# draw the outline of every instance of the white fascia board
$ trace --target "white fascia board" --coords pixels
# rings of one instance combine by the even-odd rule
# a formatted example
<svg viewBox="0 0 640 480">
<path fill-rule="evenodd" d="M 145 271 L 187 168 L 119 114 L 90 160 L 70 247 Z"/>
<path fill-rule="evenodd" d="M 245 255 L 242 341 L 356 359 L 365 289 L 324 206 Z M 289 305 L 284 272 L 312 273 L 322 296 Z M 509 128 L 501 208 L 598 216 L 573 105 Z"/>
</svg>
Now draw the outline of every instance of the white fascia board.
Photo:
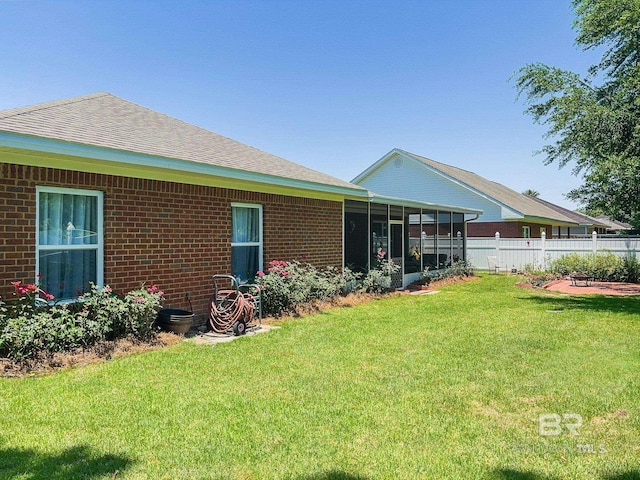
<svg viewBox="0 0 640 480">
<path fill-rule="evenodd" d="M 390 204 L 400 206 L 420 208 L 427 208 L 435 210 L 448 210 L 456 213 L 475 214 L 481 215 L 484 210 L 466 208 L 420 201 L 387 196 L 375 194 L 374 192 L 369 192 L 369 200 L 371 203 Z"/>
<path fill-rule="evenodd" d="M 362 180 L 370 175 L 389 159 L 389 157 L 395 153 L 399 154 L 403 153 L 394 148 L 358 175 L 353 179 L 352 179 L 350 183 L 358 184 Z"/>
<path fill-rule="evenodd" d="M 504 205 L 500 205 L 501 209 L 501 217 L 505 220 L 519 220 L 525 218 L 525 216 L 521 213 L 506 207 Z"/>
<path fill-rule="evenodd" d="M 575 227 L 580 226 L 578 222 L 571 222 L 553 219 L 544 217 L 527 216 L 523 219 L 526 221 L 530 221 L 535 223 L 539 223 L 544 222 L 548 224 L 552 224 L 554 226 L 562 226 Z"/>
<path fill-rule="evenodd" d="M 218 166 L 193 161 L 162 157 L 101 147 L 8 132 L 0 132 L 0 146 L 25 150 L 84 158 L 109 161 L 131 165 L 160 168 L 187 173 L 194 173 L 280 186 L 367 198 L 367 190 L 355 185 L 351 188 L 299 180 Z"/>
</svg>

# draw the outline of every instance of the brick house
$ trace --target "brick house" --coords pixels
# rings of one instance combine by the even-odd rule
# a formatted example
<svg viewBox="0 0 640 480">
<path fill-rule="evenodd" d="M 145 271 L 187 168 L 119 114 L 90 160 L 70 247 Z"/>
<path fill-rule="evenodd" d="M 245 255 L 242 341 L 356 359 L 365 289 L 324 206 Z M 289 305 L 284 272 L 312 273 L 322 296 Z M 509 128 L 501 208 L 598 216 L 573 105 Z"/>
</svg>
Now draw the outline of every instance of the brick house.
<svg viewBox="0 0 640 480">
<path fill-rule="evenodd" d="M 377 207 L 379 234 L 391 237 L 391 229 L 407 239 L 392 239 L 401 261 L 408 248 L 409 226 L 397 230 L 407 216 L 438 209 L 437 205 L 379 197 L 362 188 L 108 94 L 100 93 L 0 112 L 0 275 L 0 295 L 7 296 L 12 290 L 10 281 L 32 282 L 41 273 L 43 285 L 59 299 L 73 299 L 93 282 L 123 292 L 153 282 L 166 292 L 165 307 L 186 308 L 185 293 L 189 293 L 200 322 L 204 319 L 211 290 L 211 275 L 222 272 L 246 281 L 272 259 L 297 260 L 317 266 L 356 264 L 369 269 L 373 242 L 369 223 L 353 230 L 345 228 L 345 210 Z M 448 227 L 451 236 L 453 216 L 478 211 L 445 207 L 451 218 Z M 451 260 L 454 246 L 453 241 L 441 254 Z M 403 269 L 399 282 L 401 286 L 408 280 Z M 355 225 L 355 215 L 349 214 L 349 225 Z M 366 249 L 362 256 L 356 248 Z"/>
<path fill-rule="evenodd" d="M 472 237 L 492 237 L 498 231 L 503 238 L 539 238 L 544 230 L 548 239 L 558 232 L 579 227 L 581 223 L 573 216 L 569 216 L 560 208 L 551 208 L 548 202 L 541 202 L 534 198 L 517 192 L 503 185 L 486 179 L 472 172 L 439 162 L 399 149 L 394 149 L 356 177 L 352 182 L 366 188 L 383 194 L 402 197 L 422 201 L 440 203 L 444 202 L 455 205 L 482 210 L 482 214 L 478 220 L 469 222 L 467 236 Z"/>
</svg>

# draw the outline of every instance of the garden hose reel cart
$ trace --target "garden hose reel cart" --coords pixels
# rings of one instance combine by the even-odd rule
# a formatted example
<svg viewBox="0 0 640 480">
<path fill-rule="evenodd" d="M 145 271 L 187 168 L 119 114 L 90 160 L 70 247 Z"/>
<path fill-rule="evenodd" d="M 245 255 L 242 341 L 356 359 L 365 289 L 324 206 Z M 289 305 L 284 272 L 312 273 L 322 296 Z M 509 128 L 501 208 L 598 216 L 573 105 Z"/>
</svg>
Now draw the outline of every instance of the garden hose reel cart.
<svg viewBox="0 0 640 480">
<path fill-rule="evenodd" d="M 215 333 L 223 334 L 244 335 L 247 330 L 260 328 L 262 315 L 261 306 L 260 288 L 253 284 L 240 284 L 236 278 L 230 275 L 213 275 L 214 292 L 209 303 L 209 320 L 211 327 Z"/>
</svg>

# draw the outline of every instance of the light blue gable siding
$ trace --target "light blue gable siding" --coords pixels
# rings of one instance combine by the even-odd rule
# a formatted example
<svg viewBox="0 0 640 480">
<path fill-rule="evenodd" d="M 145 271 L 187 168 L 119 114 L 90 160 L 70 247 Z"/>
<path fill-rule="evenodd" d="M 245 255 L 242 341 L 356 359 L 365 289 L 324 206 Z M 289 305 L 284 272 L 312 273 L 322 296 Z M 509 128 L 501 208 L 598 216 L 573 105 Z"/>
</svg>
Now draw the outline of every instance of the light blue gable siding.
<svg viewBox="0 0 640 480">
<path fill-rule="evenodd" d="M 357 183 L 373 192 L 383 195 L 454 206 L 484 210 L 478 221 L 484 222 L 503 221 L 501 206 L 434 172 L 424 165 L 416 161 L 398 155 L 394 155 L 363 179 Z"/>
</svg>

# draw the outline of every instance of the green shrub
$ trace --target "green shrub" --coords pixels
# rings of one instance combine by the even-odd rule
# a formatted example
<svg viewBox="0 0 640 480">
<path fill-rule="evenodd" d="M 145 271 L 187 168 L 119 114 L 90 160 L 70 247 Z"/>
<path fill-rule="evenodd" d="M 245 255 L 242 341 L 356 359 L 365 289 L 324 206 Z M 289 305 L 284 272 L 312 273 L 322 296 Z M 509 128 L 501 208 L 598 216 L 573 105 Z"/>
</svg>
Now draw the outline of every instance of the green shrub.
<svg viewBox="0 0 640 480">
<path fill-rule="evenodd" d="M 80 297 L 78 305 L 81 309 L 78 313 L 85 325 L 90 325 L 92 330 L 96 331 L 96 341 L 101 338 L 112 339 L 125 335 L 127 333 L 126 320 L 128 312 L 127 307 L 122 297 L 115 294 L 109 286 L 102 288 L 92 284 L 90 291 Z M 102 332 L 101 336 L 98 332 Z"/>
<path fill-rule="evenodd" d="M 584 273 L 591 276 L 600 281 L 618 281 L 636 283 L 640 280 L 640 265 L 634 253 L 623 257 L 619 257 L 609 252 L 605 253 L 591 254 L 582 255 L 575 253 L 567 254 L 550 263 L 550 271 L 558 275 L 565 276 L 569 275 L 574 272 Z"/>
<path fill-rule="evenodd" d="M 445 269 L 431 270 L 427 267 L 422 273 L 423 279 L 428 279 L 428 282 L 443 280 L 447 278 L 450 278 L 462 276 L 472 276 L 475 274 L 473 265 L 469 262 L 465 260 L 458 260 L 460 261 L 453 262 L 451 266 Z"/>
<path fill-rule="evenodd" d="M 393 262 L 393 260 L 388 260 L 381 257 L 378 260 L 377 268 L 371 269 L 364 278 L 360 287 L 361 290 L 365 292 L 379 294 L 391 290 L 391 279 L 392 275 L 398 272 L 401 267 Z"/>
<path fill-rule="evenodd" d="M 149 287 L 144 287 L 130 292 L 125 296 L 124 301 L 127 313 L 125 316 L 125 334 L 132 335 L 137 338 L 148 338 L 154 331 L 154 325 L 157 314 L 161 307 L 164 292 L 160 291 L 157 286 L 153 285 Z"/>
<path fill-rule="evenodd" d="M 524 276 L 525 282 L 529 284 L 537 287 L 541 287 L 549 282 L 557 279 L 558 275 L 550 271 L 542 270 L 534 268 L 532 264 L 526 264 L 524 267 Z"/>
<path fill-rule="evenodd" d="M 33 357 L 41 352 L 58 352 L 92 345 L 101 340 L 131 335 L 137 338 L 147 338 L 153 331 L 153 324 L 164 294 L 155 286 L 134 290 L 122 298 L 112 294 L 110 287 L 99 288 L 92 285 L 91 291 L 80 297 L 76 303 L 59 304 L 49 303 L 55 299 L 35 285 L 24 285 L 19 282 L 12 282 L 16 290 L 13 301 L 0 301 L 0 348 L 6 356 L 18 361 Z"/>
<path fill-rule="evenodd" d="M 551 262 L 549 269 L 553 273 L 562 276 L 567 276 L 574 272 L 584 273 L 593 277 L 597 280 L 604 281 L 618 281 L 624 276 L 622 259 L 609 252 L 605 253 L 591 254 L 582 255 L 575 253 L 565 255 Z"/>
<path fill-rule="evenodd" d="M 357 291 L 362 275 L 362 273 L 355 272 L 348 267 L 344 267 L 342 275 L 342 282 L 341 291 L 344 295 Z"/>
<path fill-rule="evenodd" d="M 347 279 L 354 280 L 358 276 L 349 270 L 348 277 L 344 276 L 340 270 L 334 267 L 328 267 L 324 269 L 318 269 L 310 265 L 303 265 L 296 261 L 287 262 L 279 260 L 270 262 L 267 272 L 258 272 L 255 283 L 261 288 L 262 308 L 263 313 L 269 315 L 279 315 L 284 312 L 293 310 L 295 306 L 315 300 L 322 300 L 339 295 L 347 288 Z"/>
<path fill-rule="evenodd" d="M 631 283 L 640 283 L 640 263 L 634 254 L 623 257 L 622 268 L 624 276 L 623 281 Z"/>
</svg>

